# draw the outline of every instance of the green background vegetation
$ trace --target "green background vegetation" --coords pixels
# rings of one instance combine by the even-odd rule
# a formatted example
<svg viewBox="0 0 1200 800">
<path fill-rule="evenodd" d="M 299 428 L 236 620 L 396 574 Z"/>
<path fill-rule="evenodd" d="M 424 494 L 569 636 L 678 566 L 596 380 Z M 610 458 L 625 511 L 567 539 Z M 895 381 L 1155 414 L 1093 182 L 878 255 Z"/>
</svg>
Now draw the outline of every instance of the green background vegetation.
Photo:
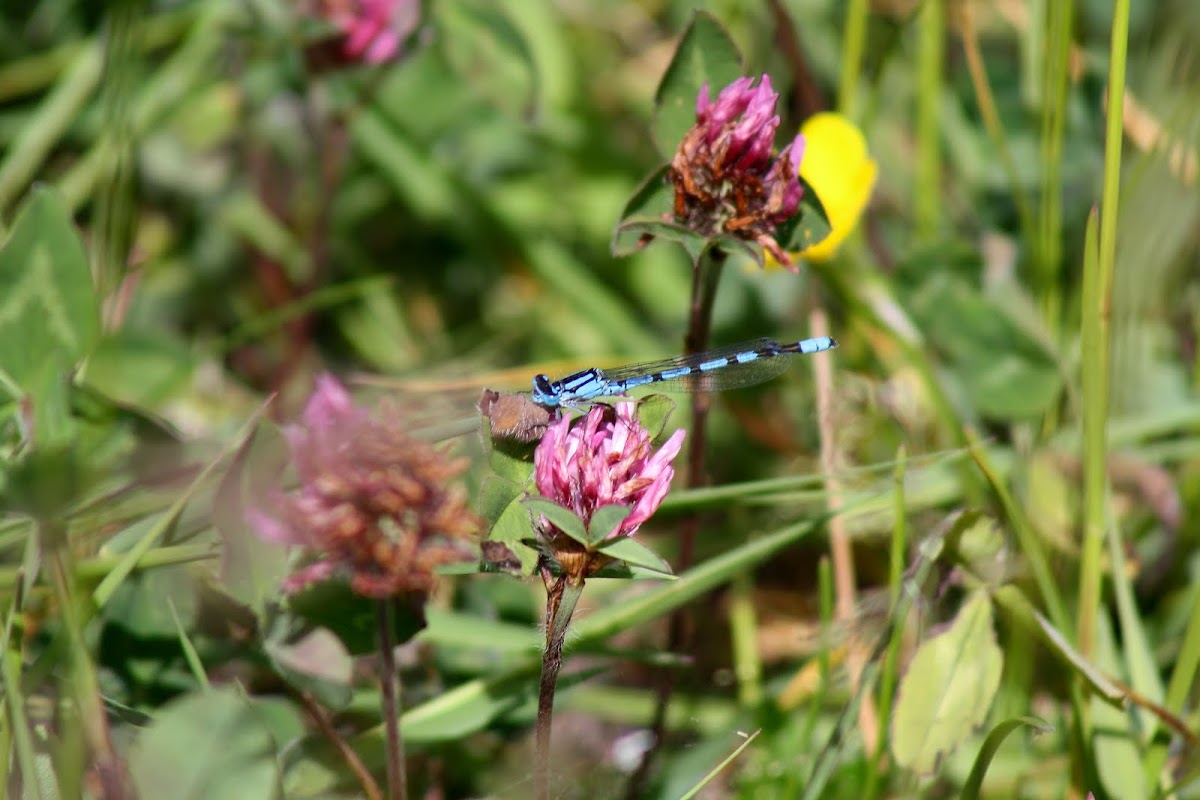
<svg viewBox="0 0 1200 800">
<path fill-rule="evenodd" d="M 704 788 L 715 797 L 881 796 L 1112 797 L 1200 796 L 1196 775 L 1200 465 L 1200 271 L 1196 270 L 1199 6 L 1191 2 L 832 2 L 705 3 L 745 55 L 745 74 L 769 73 L 781 95 L 781 144 L 816 109 L 838 108 L 861 125 L 880 170 L 872 205 L 838 258 L 791 273 L 731 263 L 717 294 L 711 342 L 806 337 L 814 309 L 824 310 L 838 339 L 830 401 L 836 474 L 824 476 L 811 360 L 768 385 L 716 397 L 707 437 L 710 486 L 675 490 L 640 537 L 674 563 L 680 521 L 701 513 L 696 564 L 673 582 L 589 581 L 560 681 L 553 783 L 556 797 L 619 797 L 628 780 L 612 756 L 623 734 L 649 724 L 662 671 L 676 677 L 667 738 L 642 796 L 681 797 L 755 730 L 759 736 Z M 283 1 L 81 4 L 50 0 L 0 11 L 0 394 L 4 780 L 34 798 L 78 795 L 96 720 L 108 716 L 114 746 L 145 796 L 357 796 L 356 779 L 312 720 L 319 707 L 371 770 L 383 763 L 376 687 L 350 670 L 371 648 L 362 608 L 340 595 L 280 610 L 275 587 L 287 564 L 250 534 L 241 514 L 280 455 L 276 422 L 294 418 L 320 369 L 341 374 L 363 398 L 396 397 L 419 429 L 470 418 L 480 387 L 524 389 L 531 374 L 677 355 L 687 322 L 691 267 L 682 250 L 662 243 L 616 260 L 609 242 L 627 198 L 673 146 L 653 139 L 655 89 L 693 12 L 693 3 L 433 2 L 400 59 L 381 67 L 334 68 L 317 56 L 323 29 Z M 404 728 L 415 790 L 439 785 L 447 797 L 529 797 L 542 587 L 500 574 L 448 578 L 405 661 Z M 857 623 L 834 622 L 827 562 L 830 502 L 853 544 L 864 600 Z M 472 433 L 456 443 L 475 459 L 467 482 L 484 499 L 500 462 Z M 665 618 L 681 607 L 695 629 L 690 653 L 663 653 Z M 837 652 L 871 654 L 868 691 L 854 692 Z M 878 747 L 863 749 L 858 707 L 875 708 Z M 305 622 L 324 625 L 298 643 Z"/>
</svg>

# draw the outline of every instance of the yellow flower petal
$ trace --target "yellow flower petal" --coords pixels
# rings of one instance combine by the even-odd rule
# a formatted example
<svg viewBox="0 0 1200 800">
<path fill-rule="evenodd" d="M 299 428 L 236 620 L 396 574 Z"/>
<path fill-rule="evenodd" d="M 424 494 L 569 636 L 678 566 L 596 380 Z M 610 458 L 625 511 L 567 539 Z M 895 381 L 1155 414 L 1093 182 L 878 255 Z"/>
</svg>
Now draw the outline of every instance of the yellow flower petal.
<svg viewBox="0 0 1200 800">
<path fill-rule="evenodd" d="M 800 174 L 815 190 L 827 213 L 832 227 L 830 235 L 819 243 L 802 251 L 799 255 L 810 261 L 824 261 L 834 256 L 841 244 L 853 230 L 868 202 L 877 176 L 878 164 L 869 157 L 865 137 L 853 122 L 838 113 L 822 112 L 811 117 L 800 127 L 806 143 Z"/>
<path fill-rule="evenodd" d="M 806 139 L 806 149 L 799 173 L 815 190 L 823 204 L 832 224 L 832 232 L 825 240 L 803 251 L 803 257 L 818 262 L 831 258 L 855 226 L 869 200 L 879 166 L 869 156 L 864 136 L 854 123 L 840 114 L 823 112 L 808 119 L 800 128 Z"/>
</svg>

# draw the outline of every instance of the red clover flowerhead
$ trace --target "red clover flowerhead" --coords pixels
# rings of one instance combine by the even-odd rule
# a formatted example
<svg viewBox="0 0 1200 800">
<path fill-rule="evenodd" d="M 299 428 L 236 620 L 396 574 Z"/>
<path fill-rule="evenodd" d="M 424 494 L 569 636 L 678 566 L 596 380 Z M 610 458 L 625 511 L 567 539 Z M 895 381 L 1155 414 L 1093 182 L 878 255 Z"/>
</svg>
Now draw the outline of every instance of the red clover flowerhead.
<svg viewBox="0 0 1200 800">
<path fill-rule="evenodd" d="M 792 260 L 774 238 L 775 228 L 796 214 L 804 191 L 797 175 L 804 151 L 804 138 L 798 135 L 774 160 L 771 156 L 774 137 L 781 119 L 774 112 L 779 95 L 773 90 L 768 76 L 764 74 L 756 88 L 751 77 L 740 78 L 724 88 L 713 102 L 706 83 L 697 97 L 696 123 L 685 136 L 672 161 L 669 176 L 675 188 L 674 213 L 677 221 L 705 237 L 726 234 L 757 243 L 778 260 L 793 269 Z"/>
<path fill-rule="evenodd" d="M 632 510 L 609 538 L 631 536 L 653 515 L 669 490 L 674 473 L 672 462 L 679 453 L 685 434 L 683 429 L 677 430 L 657 451 L 653 451 L 651 435 L 636 418 L 637 403 L 623 402 L 614 407 L 598 404 L 572 426 L 570 417 L 563 417 L 549 427 L 534 453 L 535 483 L 542 496 L 575 513 L 587 527 L 596 509 L 608 505 L 623 505 Z M 560 531 L 544 516 L 536 515 L 537 532 L 568 573 L 584 578 L 593 574 L 610 560 L 605 556 L 592 552 Z"/>
<path fill-rule="evenodd" d="M 299 422 L 284 429 L 300 484 L 290 492 L 276 492 L 268 509 L 252 509 L 248 518 L 261 537 L 271 542 L 305 547 L 317 557 L 312 564 L 285 580 L 284 589 L 292 592 L 335 574 L 348 575 L 352 590 L 366 597 L 383 598 L 406 592 L 430 592 L 436 566 L 476 556 L 470 543 L 480 523 L 467 507 L 464 490 L 451 483 L 466 466 L 408 433 L 396 408 L 384 406 L 376 413 L 354 405 L 346 389 L 331 376 L 321 375 Z"/>
</svg>

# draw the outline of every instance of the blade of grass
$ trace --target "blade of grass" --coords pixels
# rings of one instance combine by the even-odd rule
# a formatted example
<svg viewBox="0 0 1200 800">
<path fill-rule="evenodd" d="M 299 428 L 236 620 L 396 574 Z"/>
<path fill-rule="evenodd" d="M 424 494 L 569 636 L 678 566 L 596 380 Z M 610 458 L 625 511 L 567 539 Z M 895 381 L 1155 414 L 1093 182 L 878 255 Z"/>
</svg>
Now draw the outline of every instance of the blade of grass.
<svg viewBox="0 0 1200 800">
<path fill-rule="evenodd" d="M 1053 731 L 1053 727 L 1041 720 L 1034 717 L 1025 716 L 1006 720 L 992 728 L 976 756 L 970 773 L 960 795 L 961 800 L 976 800 L 981 796 L 983 781 L 988 768 L 1004 740 L 1013 732 L 1022 727 L 1032 727 L 1036 733 L 1047 733 Z"/>
<path fill-rule="evenodd" d="M 185 41 L 143 86 L 133 103 L 129 135 L 135 138 L 145 135 L 161 118 L 179 106 L 185 94 L 214 75 L 213 60 L 226 40 L 226 17 L 230 9 L 223 3 L 204 4 L 204 9 L 187 35 Z M 70 209 L 77 210 L 89 198 L 98 183 L 113 166 L 112 142 L 102 136 L 63 176 L 57 184 Z"/>
<path fill-rule="evenodd" d="M 1041 185 L 1039 222 L 1034 251 L 1040 287 L 1040 297 L 1048 329 L 1057 330 L 1061 307 L 1059 280 L 1062 245 L 1062 158 L 1069 73 L 1068 69 L 1072 40 L 1073 0 L 1044 4 L 1047 18 L 1045 46 L 1039 47 L 1032 57 L 1044 59 L 1045 68 L 1036 74 L 1043 75 L 1040 149 Z M 1041 26 L 1034 25 L 1030 27 L 1033 40 L 1037 40 Z"/>
<path fill-rule="evenodd" d="M 850 119 L 856 119 L 858 108 L 858 86 L 861 78 L 869 15 L 868 0 L 850 0 L 846 4 L 846 11 L 840 69 L 838 96 L 838 111 Z"/>
<path fill-rule="evenodd" d="M 1110 297 L 1115 260 L 1119 204 L 1121 157 L 1123 143 L 1122 120 L 1130 6 L 1129 0 L 1117 0 L 1114 5 L 1110 47 L 1104 168 L 1097 250 L 1094 244 L 1094 212 L 1089 218 L 1088 230 L 1093 233 L 1085 243 L 1084 305 L 1082 310 L 1084 451 L 1084 534 L 1079 601 L 1078 643 L 1082 653 L 1089 654 L 1094 643 L 1094 622 L 1099 609 L 1101 552 L 1107 502 L 1106 470 L 1107 446 L 1108 373 Z"/>
<path fill-rule="evenodd" d="M 783 502 L 810 502 L 822 500 L 826 492 L 822 487 L 824 475 L 812 474 L 673 491 L 663 502 L 661 509 L 674 511 L 702 506 L 734 503 L 755 504 L 760 501 L 773 505 Z M 962 484 L 941 468 L 967 454 L 966 448 L 956 448 L 910 458 L 907 463 L 909 485 L 905 488 L 909 511 L 916 505 L 943 505 L 963 496 Z M 882 508 L 893 508 L 891 487 L 885 490 L 848 491 L 846 503 L 855 506 L 850 518 L 876 513 Z M 895 469 L 896 461 L 885 461 L 837 471 L 842 478 L 860 478 Z M 989 453 L 1000 475 L 1007 475 L 1011 468 L 1012 456 L 1005 448 L 992 448 Z M 911 468 L 919 465 L 928 466 L 926 470 L 919 472 Z M 810 492 L 797 491 L 805 487 L 814 487 Z"/>
<path fill-rule="evenodd" d="M 730 764 L 748 747 L 761 732 L 761 729 L 746 737 L 746 740 L 690 790 L 681 797 L 680 800 L 690 800 L 696 796 L 699 791 L 716 777 L 723 770 Z"/>
<path fill-rule="evenodd" d="M 65 797 L 82 796 L 85 771 L 90 771 L 98 782 L 103 796 L 124 797 L 130 788 L 124 766 L 117 755 L 103 702 L 97 671 L 84 630 L 92 610 L 86 596 L 81 593 L 72 565 L 72 556 L 61 520 L 45 518 L 37 520 L 38 535 L 44 552 L 44 570 L 61 618 L 61 635 L 66 647 L 67 685 L 73 705 L 71 724 L 62 727 L 57 743 L 56 773 Z"/>
<path fill-rule="evenodd" d="M 103 48 L 97 43 L 92 43 L 80 51 L 66 75 L 58 82 L 42 103 L 37 112 L 24 126 L 20 135 L 7 149 L 7 156 L 0 165 L 0 216 L 4 216 L 18 196 L 27 189 L 48 155 L 80 114 L 83 107 L 93 95 L 103 74 Z"/>
<path fill-rule="evenodd" d="M 1106 439 L 1108 391 L 1107 300 L 1098 249 L 1097 212 L 1094 207 L 1089 215 L 1085 230 L 1082 324 L 1081 336 L 1082 344 L 1083 466 L 1083 539 L 1081 551 L 1076 642 L 1083 655 L 1090 655 L 1094 642 L 1094 625 L 1099 608 L 1103 568 L 1101 557 L 1106 525 L 1105 510 L 1107 505 L 1106 478 L 1107 443 Z M 1054 622 L 1061 626 L 1061 619 Z"/>
<path fill-rule="evenodd" d="M 1164 695 L 1164 688 L 1139 610 L 1131 578 L 1134 573 L 1129 567 L 1117 525 L 1113 524 L 1111 509 L 1106 507 L 1108 558 L 1120 628 L 1121 651 L 1131 686 L 1140 695 L 1160 704 Z M 1138 711 L 1139 734 L 1142 742 L 1153 742 L 1158 726 L 1158 719 L 1151 715 Z M 1153 779 L 1146 784 L 1153 785 Z"/>
<path fill-rule="evenodd" d="M 61 79 L 63 72 L 76 62 L 82 52 L 96 46 L 93 40 L 76 40 L 0 65 L 0 104 L 39 91 Z M 195 4 L 156 13 L 140 22 L 135 32 L 137 46 L 145 52 L 167 46 L 178 39 L 194 22 L 199 10 Z"/>
<path fill-rule="evenodd" d="M 753 579 L 751 573 L 740 573 L 733 581 L 731 588 L 730 626 L 734 672 L 737 683 L 739 703 L 745 708 L 756 708 L 763 700 L 763 670 L 757 643 L 758 622 L 753 600 Z"/>
<path fill-rule="evenodd" d="M 22 781 L 26 789 L 35 800 L 45 800 L 41 778 L 37 768 L 29 721 L 25 713 L 26 692 L 22 690 L 21 673 L 23 658 L 23 647 L 11 646 L 11 642 L 24 640 L 21 610 L 23 606 L 23 596 L 19 591 L 11 602 L 5 619 L 4 638 L 0 645 L 0 666 L 8 712 L 5 733 L 10 738 L 15 751 L 15 763 L 19 767 Z M 4 770 L 6 780 L 2 785 L 9 786 L 8 762 L 12 761 L 9 750 L 5 749 Z M 58 797 L 59 793 L 55 791 L 53 796 Z"/>
<path fill-rule="evenodd" d="M 201 688 L 206 690 L 210 688 L 210 684 L 198 653 L 190 638 L 187 634 L 180 619 L 173 600 L 169 596 L 167 599 L 172 619 L 175 625 L 177 634 L 185 659 L 193 676 Z"/>
</svg>

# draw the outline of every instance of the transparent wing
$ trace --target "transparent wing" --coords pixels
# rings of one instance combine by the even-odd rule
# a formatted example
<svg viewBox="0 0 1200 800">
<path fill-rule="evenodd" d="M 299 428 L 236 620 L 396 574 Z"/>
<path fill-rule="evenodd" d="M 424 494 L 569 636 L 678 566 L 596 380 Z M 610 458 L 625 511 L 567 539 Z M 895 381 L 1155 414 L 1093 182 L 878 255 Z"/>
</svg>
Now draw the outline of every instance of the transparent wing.
<svg viewBox="0 0 1200 800">
<path fill-rule="evenodd" d="M 633 388 L 647 388 L 662 391 L 694 392 L 719 391 L 762 383 L 776 377 L 788 368 L 791 353 L 761 357 L 745 363 L 732 362 L 719 368 L 701 371 L 699 365 L 727 358 L 731 360 L 739 354 L 757 351 L 769 351 L 784 347 L 776 340 L 764 337 L 709 350 L 703 353 L 630 365 L 604 371 L 605 379 L 613 383 L 683 368 L 691 368 L 696 370 L 688 375 L 655 381 Z"/>
<path fill-rule="evenodd" d="M 788 367 L 791 362 L 790 354 L 782 354 L 777 356 L 759 359 L 749 363 L 735 363 L 716 369 L 699 372 L 646 384 L 645 388 L 661 391 L 674 392 L 709 392 L 722 391 L 750 386 L 768 381 L 782 374 Z"/>
<path fill-rule="evenodd" d="M 731 357 L 743 352 L 752 351 L 779 345 L 776 340 L 765 337 L 713 349 L 700 354 L 685 355 L 659 360 L 641 362 L 603 370 L 608 379 L 620 380 L 683 367 L 691 367 L 703 362 L 725 357 Z"/>
</svg>

